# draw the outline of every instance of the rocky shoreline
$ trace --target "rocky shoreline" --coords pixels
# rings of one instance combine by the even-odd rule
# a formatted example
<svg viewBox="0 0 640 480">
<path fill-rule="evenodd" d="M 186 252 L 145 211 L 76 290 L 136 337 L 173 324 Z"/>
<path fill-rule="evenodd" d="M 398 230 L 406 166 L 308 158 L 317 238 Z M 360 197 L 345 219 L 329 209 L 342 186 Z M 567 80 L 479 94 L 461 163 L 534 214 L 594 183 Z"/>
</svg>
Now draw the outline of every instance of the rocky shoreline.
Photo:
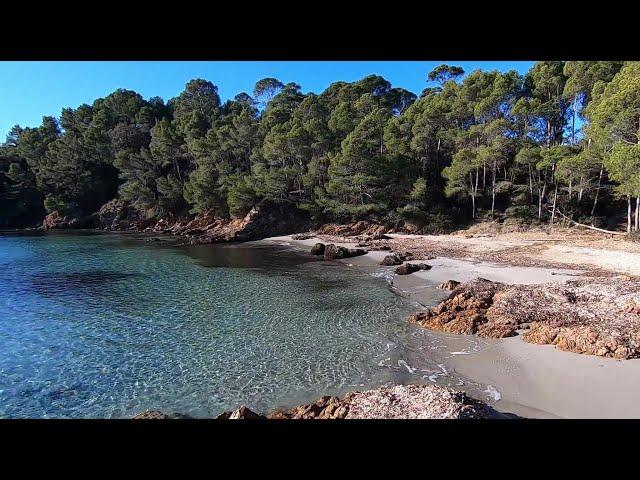
<svg viewBox="0 0 640 480">
<path fill-rule="evenodd" d="M 516 335 L 521 331 L 523 340 L 535 344 L 550 344 L 561 350 L 577 353 L 622 359 L 640 358 L 640 282 L 624 276 L 605 278 L 587 278 L 569 281 L 562 284 L 509 285 L 484 279 L 479 279 L 456 286 L 448 298 L 434 308 L 411 315 L 409 321 L 426 328 L 457 334 L 474 334 L 489 338 L 502 338 Z"/>
<path fill-rule="evenodd" d="M 221 413 L 216 419 L 221 420 L 245 419 L 282 420 L 301 419 L 305 420 L 316 419 L 469 419 L 509 418 L 483 403 L 470 397 L 463 392 L 449 389 L 436 385 L 396 385 L 359 392 L 351 392 L 341 397 L 325 396 L 312 403 L 288 409 L 277 410 L 267 415 L 255 413 L 245 406 L 240 406 L 235 411 Z M 140 413 L 132 418 L 137 419 L 164 419 L 185 418 L 185 415 L 165 413 L 151 410 Z"/>
</svg>

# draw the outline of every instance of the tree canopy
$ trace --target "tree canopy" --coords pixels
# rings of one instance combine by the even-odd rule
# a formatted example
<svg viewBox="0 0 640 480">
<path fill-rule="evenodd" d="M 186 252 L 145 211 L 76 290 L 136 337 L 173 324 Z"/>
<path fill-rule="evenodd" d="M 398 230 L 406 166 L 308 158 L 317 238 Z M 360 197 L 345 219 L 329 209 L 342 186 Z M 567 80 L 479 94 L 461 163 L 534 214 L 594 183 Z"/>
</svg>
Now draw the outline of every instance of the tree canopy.
<svg viewBox="0 0 640 480">
<path fill-rule="evenodd" d="M 386 222 L 411 221 L 423 227 L 486 218 L 555 223 L 559 214 L 612 228 L 625 219 L 629 232 L 640 227 L 640 62 L 539 61 L 526 73 L 475 70 L 467 73 L 458 66 L 441 65 L 426 75 L 427 88 L 418 96 L 375 74 L 354 82 L 336 82 L 320 93 L 302 93 L 301 86 L 267 77 L 257 82 L 251 94 L 242 93 L 222 104 L 217 86 L 204 79 L 190 80 L 180 94 L 166 102 L 157 96 L 146 100 L 136 92 L 123 89 L 75 108 L 64 108 L 58 118 L 44 116 L 40 127 L 13 127 L 0 148 L 0 226 L 25 226 L 48 211 L 93 213 L 109 200 L 118 197 L 149 217 L 176 219 L 210 211 L 223 218 L 242 216 L 262 200 L 290 204 L 321 220 L 344 221 L 366 218 Z"/>
</svg>

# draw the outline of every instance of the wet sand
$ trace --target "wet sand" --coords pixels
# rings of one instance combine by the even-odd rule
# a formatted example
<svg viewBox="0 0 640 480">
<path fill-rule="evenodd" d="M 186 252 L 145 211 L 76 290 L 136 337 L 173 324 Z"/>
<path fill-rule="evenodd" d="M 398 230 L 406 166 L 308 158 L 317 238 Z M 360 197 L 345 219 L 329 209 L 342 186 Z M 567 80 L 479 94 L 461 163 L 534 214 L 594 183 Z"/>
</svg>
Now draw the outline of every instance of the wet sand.
<svg viewBox="0 0 640 480">
<path fill-rule="evenodd" d="M 531 418 L 640 418 L 640 360 L 618 360 L 560 351 L 549 345 L 535 345 L 524 342 L 519 336 L 496 340 L 469 337 L 451 336 L 460 339 L 472 339 L 476 347 L 461 354 L 453 352 L 446 361 L 447 368 L 474 382 L 490 386 L 496 400 L 492 405 L 497 410 Z M 576 278 L 583 271 L 551 268 L 506 266 L 492 263 L 439 257 L 425 262 L 433 266 L 431 270 L 404 276 L 393 275 L 393 267 L 389 267 L 389 279 L 397 290 L 425 306 L 432 306 L 449 295 L 448 291 L 436 290 L 434 286 L 450 279 L 463 282 L 479 277 L 511 284 L 524 284 L 558 282 Z M 379 263 L 389 251 L 371 251 L 366 255 L 340 261 L 348 265 L 380 270 Z M 305 249 L 321 240 L 314 238 L 303 240 L 292 240 L 290 236 L 269 238 L 263 241 L 290 245 Z M 354 243 L 336 243 L 352 248 Z M 452 345 L 458 342 L 452 337 Z"/>
</svg>

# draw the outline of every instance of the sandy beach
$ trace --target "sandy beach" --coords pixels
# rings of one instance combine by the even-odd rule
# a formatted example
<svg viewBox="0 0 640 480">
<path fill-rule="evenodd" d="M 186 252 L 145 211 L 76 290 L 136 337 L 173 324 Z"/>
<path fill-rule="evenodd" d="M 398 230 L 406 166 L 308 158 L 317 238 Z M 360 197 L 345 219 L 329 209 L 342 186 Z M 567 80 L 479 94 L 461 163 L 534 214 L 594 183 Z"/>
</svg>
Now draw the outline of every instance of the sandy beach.
<svg viewBox="0 0 640 480">
<path fill-rule="evenodd" d="M 501 339 L 485 339 L 474 336 L 459 336 L 446 334 L 453 347 L 463 339 L 472 339 L 475 347 L 460 354 L 452 354 L 446 361 L 447 368 L 471 381 L 486 385 L 495 391 L 493 407 L 500 411 L 531 418 L 640 418 L 640 359 L 621 360 L 561 351 L 550 345 L 536 345 L 524 342 L 520 336 Z M 458 252 L 453 256 L 439 255 L 429 260 L 412 260 L 430 264 L 433 269 L 404 276 L 393 275 L 393 269 L 389 267 L 389 278 L 396 289 L 426 307 L 435 305 L 450 293 L 433 287 L 447 280 L 466 282 L 479 277 L 509 284 L 530 284 L 562 282 L 595 273 L 609 275 L 640 275 L 640 249 L 637 244 L 604 240 L 598 236 L 554 236 L 556 241 L 542 241 L 533 235 L 510 235 L 503 238 L 492 236 L 467 238 L 463 235 L 432 236 L 391 234 L 390 244 L 421 246 L 431 250 Z M 352 248 L 355 242 L 347 238 L 337 239 L 324 236 L 295 240 L 288 236 L 267 238 L 264 242 L 286 244 L 307 250 L 317 242 L 332 243 Z M 376 268 L 389 251 L 370 251 L 365 255 L 340 261 L 350 266 L 371 269 Z"/>
</svg>

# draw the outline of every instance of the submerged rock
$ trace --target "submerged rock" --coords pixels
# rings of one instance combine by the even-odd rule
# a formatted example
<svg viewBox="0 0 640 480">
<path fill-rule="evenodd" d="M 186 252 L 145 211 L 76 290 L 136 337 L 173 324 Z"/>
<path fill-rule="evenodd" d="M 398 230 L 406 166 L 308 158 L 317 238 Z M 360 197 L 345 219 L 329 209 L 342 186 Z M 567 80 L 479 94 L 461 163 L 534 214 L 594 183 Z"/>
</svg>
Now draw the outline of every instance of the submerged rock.
<svg viewBox="0 0 640 480">
<path fill-rule="evenodd" d="M 324 255 L 325 251 L 325 244 L 321 243 L 316 243 L 311 249 L 310 253 L 313 255 Z"/>
<path fill-rule="evenodd" d="M 325 245 L 324 252 L 324 259 L 327 260 L 350 258 L 366 254 L 368 251 L 359 248 L 353 249 L 348 249 L 344 247 L 333 244 Z"/>
<path fill-rule="evenodd" d="M 151 410 L 147 410 L 133 416 L 132 418 L 135 419 L 170 419 L 169 415 L 165 413 L 160 411 Z"/>
<path fill-rule="evenodd" d="M 418 264 L 412 263 L 406 263 L 399 266 L 395 269 L 395 274 L 400 275 L 406 275 L 411 274 L 420 270 L 429 270 L 432 268 L 430 265 L 422 263 Z"/>
<path fill-rule="evenodd" d="M 146 410 L 132 417 L 132 419 L 150 419 L 154 420 L 177 419 L 189 419 L 193 417 L 186 415 L 177 413 L 169 414 L 161 411 L 155 410 Z"/>
</svg>

